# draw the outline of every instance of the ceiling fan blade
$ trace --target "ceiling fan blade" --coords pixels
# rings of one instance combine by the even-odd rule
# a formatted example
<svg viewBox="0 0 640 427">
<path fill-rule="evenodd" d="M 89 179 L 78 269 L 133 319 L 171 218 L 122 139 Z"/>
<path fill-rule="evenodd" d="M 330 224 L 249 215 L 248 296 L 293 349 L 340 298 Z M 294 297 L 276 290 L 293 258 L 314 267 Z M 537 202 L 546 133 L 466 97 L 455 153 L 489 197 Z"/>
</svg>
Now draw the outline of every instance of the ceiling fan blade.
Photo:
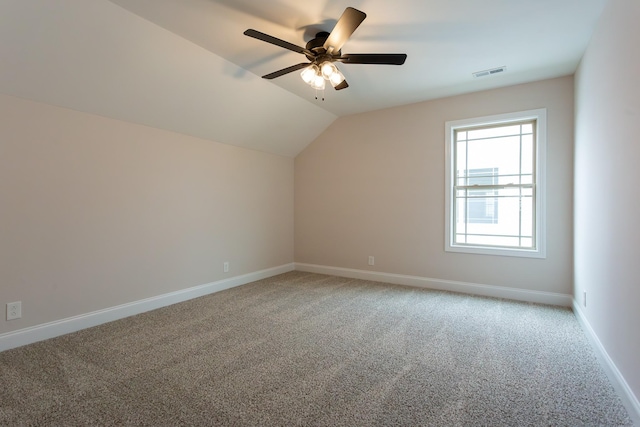
<svg viewBox="0 0 640 427">
<path fill-rule="evenodd" d="M 324 49 L 330 54 L 333 52 L 338 52 L 353 33 L 366 17 L 365 13 L 351 7 L 347 7 L 331 32 L 324 44 Z"/>
<path fill-rule="evenodd" d="M 335 86 L 334 89 L 337 90 L 341 90 L 346 88 L 349 87 L 349 86 L 346 80 L 343 80 L 340 84 Z"/>
<path fill-rule="evenodd" d="M 362 64 L 376 64 L 399 65 L 403 65 L 407 57 L 407 54 L 345 54 L 335 59 L 335 60 L 343 63 Z"/>
<path fill-rule="evenodd" d="M 306 49 L 301 47 L 277 38 L 253 29 L 248 29 L 243 33 L 246 35 L 266 42 L 298 53 L 304 54 L 311 53 Z"/>
<path fill-rule="evenodd" d="M 262 76 L 262 78 L 267 79 L 273 79 L 292 72 L 298 70 L 308 67 L 311 63 L 301 63 L 294 65 L 271 73 L 266 75 Z"/>
</svg>

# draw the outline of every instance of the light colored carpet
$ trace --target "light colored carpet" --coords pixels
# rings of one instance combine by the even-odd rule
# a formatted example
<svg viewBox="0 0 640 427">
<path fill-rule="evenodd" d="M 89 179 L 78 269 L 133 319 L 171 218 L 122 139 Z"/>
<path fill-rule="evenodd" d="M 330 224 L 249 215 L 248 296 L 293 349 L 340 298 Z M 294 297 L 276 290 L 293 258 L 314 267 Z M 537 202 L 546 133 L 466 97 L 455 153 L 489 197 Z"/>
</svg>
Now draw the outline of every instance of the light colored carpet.
<svg viewBox="0 0 640 427">
<path fill-rule="evenodd" d="M 492 299 L 299 272 L 293 272 L 32 345 L 0 353 L 0 425 L 154 425 L 333 426 L 600 425 L 632 425 L 628 415 L 596 359 L 573 313 L 567 309 Z"/>
</svg>

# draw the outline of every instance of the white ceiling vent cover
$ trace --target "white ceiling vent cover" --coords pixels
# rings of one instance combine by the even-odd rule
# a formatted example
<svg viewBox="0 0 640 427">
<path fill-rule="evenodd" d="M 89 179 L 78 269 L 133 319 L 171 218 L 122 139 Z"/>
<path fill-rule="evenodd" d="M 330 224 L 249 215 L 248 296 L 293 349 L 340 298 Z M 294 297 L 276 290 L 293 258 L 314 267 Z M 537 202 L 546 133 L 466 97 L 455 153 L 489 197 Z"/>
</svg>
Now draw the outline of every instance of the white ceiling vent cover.
<svg viewBox="0 0 640 427">
<path fill-rule="evenodd" d="M 480 71 L 472 73 L 474 77 L 479 78 L 477 77 L 482 77 L 501 73 L 506 71 L 507 67 L 506 66 L 502 66 L 500 67 L 499 67 L 487 70 Z"/>
</svg>

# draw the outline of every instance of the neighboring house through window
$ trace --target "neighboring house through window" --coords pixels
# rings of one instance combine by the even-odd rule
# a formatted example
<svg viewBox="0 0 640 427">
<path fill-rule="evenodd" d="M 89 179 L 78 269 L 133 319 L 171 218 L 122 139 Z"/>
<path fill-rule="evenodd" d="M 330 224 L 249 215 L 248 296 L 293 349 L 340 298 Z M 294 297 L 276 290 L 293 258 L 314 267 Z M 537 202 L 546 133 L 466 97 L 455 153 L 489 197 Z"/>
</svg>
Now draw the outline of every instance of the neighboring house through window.
<svg viewBox="0 0 640 427">
<path fill-rule="evenodd" d="M 541 109 L 509 114 L 446 122 L 447 144 L 446 183 L 446 251 L 545 258 L 545 188 L 546 110 Z"/>
</svg>

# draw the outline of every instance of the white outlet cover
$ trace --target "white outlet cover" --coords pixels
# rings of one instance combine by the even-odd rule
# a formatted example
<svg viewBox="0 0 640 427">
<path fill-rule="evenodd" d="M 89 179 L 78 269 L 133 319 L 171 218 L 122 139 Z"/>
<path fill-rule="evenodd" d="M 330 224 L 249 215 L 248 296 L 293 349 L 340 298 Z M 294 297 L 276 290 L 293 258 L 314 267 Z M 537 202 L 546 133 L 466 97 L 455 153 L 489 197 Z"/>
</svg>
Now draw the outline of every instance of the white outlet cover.
<svg viewBox="0 0 640 427">
<path fill-rule="evenodd" d="M 7 320 L 11 320 L 18 319 L 22 317 L 21 310 L 21 302 L 13 302 L 11 303 L 7 303 L 7 313 L 6 318 Z"/>
</svg>

